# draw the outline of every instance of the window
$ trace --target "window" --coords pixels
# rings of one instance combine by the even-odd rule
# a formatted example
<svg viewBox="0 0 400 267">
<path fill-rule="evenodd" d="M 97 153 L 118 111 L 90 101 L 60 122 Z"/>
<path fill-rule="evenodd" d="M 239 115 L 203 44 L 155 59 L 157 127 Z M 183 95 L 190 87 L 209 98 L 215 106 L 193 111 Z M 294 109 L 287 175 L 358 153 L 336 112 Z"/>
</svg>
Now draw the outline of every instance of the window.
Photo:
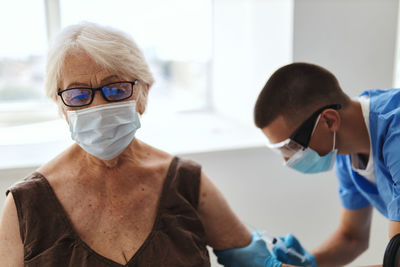
<svg viewBox="0 0 400 267">
<path fill-rule="evenodd" d="M 204 109 L 208 106 L 207 99 L 207 90 L 210 90 L 209 78 L 211 55 L 211 1 L 194 0 L 190 1 L 180 0 L 169 1 L 157 0 L 139 1 L 119 0 L 115 1 L 95 0 L 82 1 L 76 0 L 60 1 L 61 28 L 85 20 L 111 26 L 129 33 L 142 49 L 154 75 L 156 82 L 150 92 L 149 111 L 165 110 L 174 111 L 197 110 Z M 47 46 L 45 9 L 43 0 L 26 1 L 18 0 L 2 4 L 0 16 L 0 27 L 2 36 L 8 36 L 7 41 L 0 44 L 0 120 L 0 126 L 30 123 L 43 120 L 54 119 L 57 115 L 54 109 L 50 112 L 44 112 L 55 116 L 43 116 L 43 104 L 50 109 L 51 105 L 44 95 L 44 85 L 45 57 Z M 14 116 L 9 116 L 8 112 L 12 108 Z"/>
<path fill-rule="evenodd" d="M 48 115 L 36 107 L 51 104 L 45 99 L 43 86 L 44 80 L 44 58 L 47 47 L 47 43 L 44 5 L 42 0 L 16 0 L 14 1 L 4 1 L 0 3 L 0 30 L 2 37 L 2 42 L 0 42 L 0 126 L 12 125 L 52 118 L 55 116 Z"/>
<path fill-rule="evenodd" d="M 211 24 L 212 4 L 211 0 L 174 0 L 170 1 L 158 0 L 135 1 L 127 0 L 110 1 L 106 0 L 61 0 L 60 5 L 62 27 L 85 20 L 114 27 L 130 34 L 144 53 L 156 81 L 150 92 L 151 99 L 147 112 L 178 111 L 203 109 L 207 107 L 207 90 L 210 90 L 209 78 L 212 40 Z"/>
<path fill-rule="evenodd" d="M 142 50 L 157 81 L 150 91 L 148 106 L 138 138 L 156 147 L 172 153 L 183 153 L 252 146 L 263 144 L 262 136 L 252 123 L 252 111 L 256 97 L 270 74 L 279 67 L 292 61 L 292 50 L 293 0 L 250 1 L 246 0 L 149 0 L 143 1 L 121 0 L 110 1 L 102 0 L 16 0 L 0 4 L 0 29 L 3 36 L 8 36 L 7 42 L 0 43 L 0 168 L 40 165 L 49 160 L 70 144 L 67 124 L 59 118 L 55 105 L 45 98 L 43 85 L 45 57 L 47 46 L 47 35 L 51 35 L 60 28 L 84 20 L 114 27 L 130 34 Z M 40 148 L 41 158 L 35 154 Z M 45 5 L 50 12 L 45 13 Z"/>
<path fill-rule="evenodd" d="M 60 6 L 61 28 L 85 20 L 111 26 L 129 33 L 142 49 L 154 75 L 156 82 L 150 92 L 149 111 L 158 112 L 164 110 L 172 111 L 203 110 L 208 106 L 207 92 L 210 88 L 211 37 L 211 1 L 194 0 L 190 1 L 182 0 L 167 1 L 159 0 L 136 1 L 122 0 L 113 1 L 99 0 L 89 0 L 85 1 L 73 0 L 60 0 Z M 0 3 L 0 27 L 2 36 L 8 36 L 7 41 L 0 42 L 0 126 L 16 125 L 54 119 L 58 117 L 54 105 L 44 97 L 44 88 L 45 56 L 47 48 L 46 26 L 55 26 L 46 24 L 44 0 L 17 0 Z M 12 109 L 13 115 L 8 114 Z"/>
</svg>

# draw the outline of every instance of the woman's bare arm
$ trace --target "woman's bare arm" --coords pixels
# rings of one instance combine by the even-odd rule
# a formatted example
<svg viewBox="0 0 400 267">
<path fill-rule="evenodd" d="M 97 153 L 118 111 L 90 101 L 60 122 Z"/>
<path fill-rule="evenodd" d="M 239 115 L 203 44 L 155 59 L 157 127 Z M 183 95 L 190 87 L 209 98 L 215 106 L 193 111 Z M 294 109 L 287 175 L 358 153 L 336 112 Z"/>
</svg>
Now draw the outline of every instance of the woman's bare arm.
<svg viewBox="0 0 400 267">
<path fill-rule="evenodd" d="M 208 243 L 214 250 L 221 250 L 245 247 L 251 243 L 252 237 L 250 232 L 237 217 L 229 206 L 226 200 L 222 194 L 207 176 L 202 172 L 201 180 L 200 193 L 198 211 L 206 232 Z M 282 263 L 282 267 L 291 266 L 283 264 Z"/>
<path fill-rule="evenodd" d="M 208 177 L 202 172 L 200 191 L 198 211 L 203 224 L 205 228 L 208 244 L 216 250 L 220 250 L 243 247 L 247 246 L 251 241 L 252 237 L 249 231 L 241 222 L 230 208 L 226 200 L 222 194 Z"/>
<path fill-rule="evenodd" d="M 1 266 L 8 267 L 16 267 L 23 266 L 24 254 L 23 246 L 20 235 L 19 224 L 17 212 L 13 197 L 11 193 L 7 197 L 3 209 L 0 220 L 0 258 Z"/>
</svg>

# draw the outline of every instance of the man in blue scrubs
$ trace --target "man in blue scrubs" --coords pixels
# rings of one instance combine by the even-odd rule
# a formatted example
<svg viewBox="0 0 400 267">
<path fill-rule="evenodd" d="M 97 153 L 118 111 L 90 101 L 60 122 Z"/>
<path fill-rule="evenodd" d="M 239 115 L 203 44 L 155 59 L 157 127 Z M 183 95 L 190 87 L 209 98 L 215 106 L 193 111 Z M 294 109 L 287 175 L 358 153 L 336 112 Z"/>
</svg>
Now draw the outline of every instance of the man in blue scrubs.
<svg viewBox="0 0 400 267">
<path fill-rule="evenodd" d="M 373 206 L 389 220 L 389 238 L 400 232 L 400 89 L 364 91 L 358 98 L 351 99 L 342 90 L 335 76 L 327 70 L 319 66 L 306 63 L 293 63 L 277 70 L 269 79 L 258 97 L 254 111 L 255 123 L 263 132 L 267 138 L 267 145 L 283 157 L 287 166 L 303 173 L 318 173 L 330 170 L 336 161 L 336 173 L 339 183 L 339 194 L 343 208 L 339 227 L 325 242 L 310 253 L 303 249 L 298 241 L 290 234 L 283 238 L 287 247 L 291 247 L 302 253 L 306 257 L 306 262 L 299 262 L 298 258 L 287 255 L 279 248 L 273 249 L 279 260 L 286 263 L 305 266 L 341 266 L 352 261 L 368 248 L 372 211 Z"/>
</svg>

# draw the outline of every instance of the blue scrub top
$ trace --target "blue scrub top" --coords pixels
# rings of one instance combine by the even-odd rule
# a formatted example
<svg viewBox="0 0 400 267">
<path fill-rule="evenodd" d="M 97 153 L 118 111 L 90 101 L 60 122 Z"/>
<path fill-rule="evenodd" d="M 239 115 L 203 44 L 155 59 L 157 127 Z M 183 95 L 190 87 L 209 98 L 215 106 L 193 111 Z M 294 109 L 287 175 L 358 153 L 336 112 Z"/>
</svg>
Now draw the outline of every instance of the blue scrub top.
<svg viewBox="0 0 400 267">
<path fill-rule="evenodd" d="M 369 129 L 371 141 L 376 185 L 372 183 L 352 169 L 350 155 L 337 155 L 335 169 L 339 182 L 339 194 L 343 206 L 348 209 L 359 209 L 371 205 L 375 207 L 386 217 L 391 220 L 400 221 L 400 89 L 392 89 L 388 90 L 372 90 L 363 92 L 360 96 L 367 96 L 370 100 L 369 123 Z"/>
</svg>

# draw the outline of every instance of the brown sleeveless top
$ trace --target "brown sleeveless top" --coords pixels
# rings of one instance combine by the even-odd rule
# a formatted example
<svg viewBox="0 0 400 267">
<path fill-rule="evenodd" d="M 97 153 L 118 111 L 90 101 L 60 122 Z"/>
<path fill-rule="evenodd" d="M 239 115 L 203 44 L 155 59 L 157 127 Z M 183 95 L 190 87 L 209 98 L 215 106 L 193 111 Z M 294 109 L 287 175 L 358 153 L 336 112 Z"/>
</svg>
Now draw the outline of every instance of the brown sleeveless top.
<svg viewBox="0 0 400 267">
<path fill-rule="evenodd" d="M 10 188 L 7 193 L 12 192 L 16 206 L 19 220 L 21 238 L 24 246 L 24 266 L 33 267 L 81 267 L 85 266 L 102 267 L 108 266 L 117 267 L 145 267 L 149 266 L 166 267 L 210 267 L 209 257 L 206 245 L 205 231 L 197 213 L 197 209 L 199 197 L 201 167 L 193 162 L 175 157 L 172 161 L 166 176 L 158 206 L 156 218 L 151 232 L 140 248 L 125 266 L 104 257 L 92 250 L 87 244 L 82 241 L 74 230 L 67 215 L 45 177 L 39 173 L 35 172 Z"/>
</svg>

